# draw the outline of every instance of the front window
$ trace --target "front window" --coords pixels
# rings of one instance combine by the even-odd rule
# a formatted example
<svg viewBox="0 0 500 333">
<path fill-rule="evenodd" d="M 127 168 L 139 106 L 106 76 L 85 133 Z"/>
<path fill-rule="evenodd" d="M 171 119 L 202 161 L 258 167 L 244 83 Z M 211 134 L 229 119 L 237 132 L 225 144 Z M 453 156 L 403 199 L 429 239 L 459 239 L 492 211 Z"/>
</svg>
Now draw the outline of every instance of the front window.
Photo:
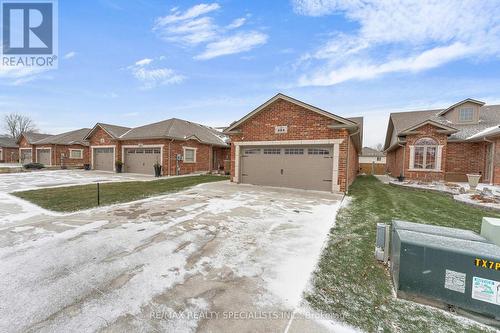
<svg viewBox="0 0 500 333">
<path fill-rule="evenodd" d="M 184 162 L 187 163 L 195 163 L 196 161 L 196 149 L 192 148 L 184 148 Z"/>
<path fill-rule="evenodd" d="M 415 143 L 413 159 L 413 169 L 418 169 L 433 170 L 437 169 L 436 163 L 437 157 L 437 150 L 438 146 L 436 140 L 429 138 L 424 138 L 416 141 Z"/>
<path fill-rule="evenodd" d="M 472 122 L 474 117 L 474 112 L 472 107 L 464 107 L 466 108 L 461 108 L 459 111 L 459 121 L 462 122 Z"/>
<path fill-rule="evenodd" d="M 70 159 L 82 159 L 83 157 L 83 150 L 78 149 L 72 150 L 74 149 L 70 150 Z"/>
</svg>

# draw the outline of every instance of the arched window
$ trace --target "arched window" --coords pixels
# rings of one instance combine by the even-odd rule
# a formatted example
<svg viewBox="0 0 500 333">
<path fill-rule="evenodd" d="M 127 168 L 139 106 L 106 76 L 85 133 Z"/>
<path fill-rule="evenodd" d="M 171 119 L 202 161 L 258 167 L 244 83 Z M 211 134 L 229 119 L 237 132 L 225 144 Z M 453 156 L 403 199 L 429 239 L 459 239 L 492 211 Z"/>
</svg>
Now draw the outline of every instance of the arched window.
<svg viewBox="0 0 500 333">
<path fill-rule="evenodd" d="M 431 138 L 421 138 L 415 142 L 413 154 L 413 169 L 436 170 L 437 168 L 437 163 L 438 145 L 437 141 Z"/>
</svg>

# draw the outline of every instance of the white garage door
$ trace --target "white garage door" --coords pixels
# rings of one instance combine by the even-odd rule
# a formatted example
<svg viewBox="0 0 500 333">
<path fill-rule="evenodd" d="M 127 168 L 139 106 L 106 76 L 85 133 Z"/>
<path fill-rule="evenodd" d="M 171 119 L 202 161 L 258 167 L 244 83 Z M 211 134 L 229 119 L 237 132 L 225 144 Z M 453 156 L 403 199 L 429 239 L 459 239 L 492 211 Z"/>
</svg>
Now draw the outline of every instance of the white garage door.
<svg viewBox="0 0 500 333">
<path fill-rule="evenodd" d="M 22 164 L 32 163 L 32 150 L 30 149 L 21 149 L 20 152 L 20 160 Z"/>
<path fill-rule="evenodd" d="M 36 150 L 37 158 L 37 163 L 40 163 L 46 166 L 50 166 L 51 164 L 51 150 L 49 149 L 38 149 Z"/>
<path fill-rule="evenodd" d="M 154 175 L 154 163 L 161 163 L 161 147 L 155 147 L 151 148 L 147 148 L 126 148 L 124 151 L 124 171 L 130 173 L 149 174 Z"/>
<path fill-rule="evenodd" d="M 93 151 L 93 167 L 95 170 L 112 171 L 114 170 L 114 148 L 94 148 Z"/>
<path fill-rule="evenodd" d="M 241 147 L 241 182 L 251 184 L 325 191 L 332 191 L 333 163 L 333 146 L 291 146 L 287 147 L 279 146 L 271 146 L 249 147 Z"/>
</svg>

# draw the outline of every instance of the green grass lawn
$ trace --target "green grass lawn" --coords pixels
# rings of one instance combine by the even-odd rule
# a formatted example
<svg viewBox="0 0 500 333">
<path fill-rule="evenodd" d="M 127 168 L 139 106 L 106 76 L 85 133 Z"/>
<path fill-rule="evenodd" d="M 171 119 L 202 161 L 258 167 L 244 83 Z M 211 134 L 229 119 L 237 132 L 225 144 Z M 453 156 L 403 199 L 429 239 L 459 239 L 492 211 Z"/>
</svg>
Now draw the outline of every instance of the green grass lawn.
<svg viewBox="0 0 500 333">
<path fill-rule="evenodd" d="M 500 216 L 500 214 L 471 207 L 454 201 L 451 197 L 441 194 L 414 190 L 383 184 L 373 177 L 360 175 L 350 189 L 351 204 L 339 211 L 335 227 L 331 229 L 328 243 L 322 255 L 318 268 L 314 274 L 312 290 L 305 294 L 306 299 L 315 309 L 332 314 L 351 325 L 369 332 L 477 332 L 488 331 L 481 327 L 465 323 L 439 311 L 416 305 L 411 302 L 395 299 L 392 294 L 392 287 L 389 275 L 385 268 L 374 259 L 374 250 L 376 226 L 378 222 L 389 222 L 393 219 L 400 219 L 415 222 L 467 229 L 479 232 L 482 216 Z"/>
<path fill-rule="evenodd" d="M 104 183 L 100 184 L 100 206 L 105 205 L 128 202 L 162 194 L 176 192 L 198 184 L 227 180 L 228 177 L 209 175 L 197 175 L 195 176 L 190 176 L 150 181 L 145 181 Z M 97 205 L 97 184 L 85 185 L 34 190 L 12 193 L 18 197 L 27 200 L 35 204 L 47 209 L 60 212 L 69 212 L 96 207 Z"/>
</svg>

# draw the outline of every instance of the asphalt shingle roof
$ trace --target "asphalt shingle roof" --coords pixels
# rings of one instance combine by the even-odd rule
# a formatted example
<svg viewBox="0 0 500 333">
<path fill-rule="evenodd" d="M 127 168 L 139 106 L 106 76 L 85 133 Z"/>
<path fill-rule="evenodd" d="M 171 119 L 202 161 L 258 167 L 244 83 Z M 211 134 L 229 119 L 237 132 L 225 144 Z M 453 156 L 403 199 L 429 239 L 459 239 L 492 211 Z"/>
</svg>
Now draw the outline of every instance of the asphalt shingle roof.
<svg viewBox="0 0 500 333">
<path fill-rule="evenodd" d="M 84 137 L 87 135 L 90 130 L 88 127 L 80 129 L 48 137 L 35 142 L 36 145 L 49 144 L 68 145 L 75 144 L 84 145 L 88 145 L 88 142 L 84 141 Z"/>
<path fill-rule="evenodd" d="M 203 143 L 221 146 L 227 146 L 227 136 L 220 132 L 219 132 L 212 128 L 206 126 L 191 122 L 175 118 L 130 129 L 120 137 L 120 140 L 141 139 L 147 139 L 162 138 L 184 140 L 194 137 L 198 138 Z"/>
<path fill-rule="evenodd" d="M 362 150 L 361 156 L 370 157 L 384 157 L 385 155 L 385 153 L 368 147 L 363 147 Z"/>
<path fill-rule="evenodd" d="M 390 120 L 394 127 L 390 141 L 386 143 L 385 149 L 391 147 L 397 143 L 398 135 L 405 130 L 428 120 L 431 120 L 444 125 L 457 129 L 456 133 L 450 135 L 449 140 L 452 141 L 460 141 L 470 139 L 475 135 L 489 128 L 500 125 L 500 105 L 484 105 L 479 108 L 479 122 L 475 124 L 461 124 L 453 123 L 443 116 L 439 116 L 438 114 L 447 109 L 440 109 L 428 110 L 405 112 L 391 113 Z"/>
<path fill-rule="evenodd" d="M 9 148 L 17 148 L 18 146 L 16 139 L 8 137 L 3 136 L 1 137 L 0 138 L 0 147 Z"/>
<path fill-rule="evenodd" d="M 38 133 L 32 132 L 26 132 L 22 134 L 25 137 L 29 144 L 33 144 L 35 142 L 49 137 L 53 135 L 47 134 Z"/>
<path fill-rule="evenodd" d="M 110 134 L 116 138 L 118 138 L 124 134 L 125 133 L 127 132 L 132 128 L 120 126 L 108 124 L 100 123 L 97 124 Z"/>
</svg>

